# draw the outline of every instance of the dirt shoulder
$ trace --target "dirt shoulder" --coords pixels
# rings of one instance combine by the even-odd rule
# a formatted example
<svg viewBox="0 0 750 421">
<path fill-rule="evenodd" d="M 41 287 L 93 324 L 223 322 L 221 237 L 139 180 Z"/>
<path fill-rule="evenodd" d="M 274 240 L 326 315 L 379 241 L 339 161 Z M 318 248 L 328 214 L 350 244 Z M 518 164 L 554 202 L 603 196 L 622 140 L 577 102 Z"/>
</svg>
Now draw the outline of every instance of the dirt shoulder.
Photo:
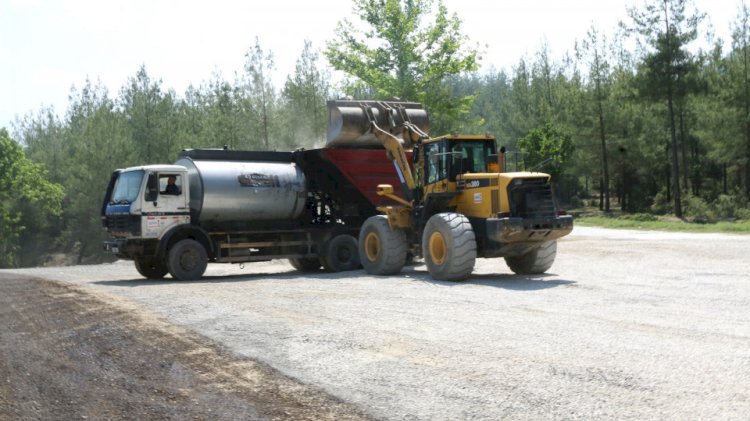
<svg viewBox="0 0 750 421">
<path fill-rule="evenodd" d="M 202 336 L 167 323 L 125 302 L 111 302 L 75 287 L 45 280 L 0 273 L 0 419 L 86 419 L 128 418 L 139 419 L 366 419 L 366 415 L 349 405 L 311 386 L 300 383 L 261 363 L 234 355 Z"/>
</svg>

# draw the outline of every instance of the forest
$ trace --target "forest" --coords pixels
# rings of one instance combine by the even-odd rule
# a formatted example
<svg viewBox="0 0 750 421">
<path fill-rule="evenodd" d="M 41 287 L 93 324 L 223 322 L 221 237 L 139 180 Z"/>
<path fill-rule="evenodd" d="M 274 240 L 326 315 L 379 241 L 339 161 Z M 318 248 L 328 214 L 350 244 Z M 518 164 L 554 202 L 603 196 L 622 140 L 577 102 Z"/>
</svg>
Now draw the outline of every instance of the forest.
<svg viewBox="0 0 750 421">
<path fill-rule="evenodd" d="M 359 31 L 345 19 L 338 24 L 335 37 L 322 47 L 305 41 L 293 72 L 279 85 L 272 51 L 265 50 L 257 38 L 245 54 L 245 67 L 230 80 L 216 74 L 178 94 L 143 65 L 114 93 L 95 80 L 73 88 L 63 115 L 50 108 L 31 111 L 0 132 L 0 268 L 46 264 L 54 253 L 66 252 L 72 264 L 102 260 L 101 243 L 105 237 L 99 218 L 102 197 L 113 169 L 152 163 L 172 163 L 182 148 L 221 147 L 249 150 L 289 150 L 324 146 L 326 133 L 326 100 L 347 96 L 357 99 L 397 98 L 424 103 L 431 117 L 431 136 L 453 133 L 494 135 L 508 150 L 507 160 L 511 169 L 531 169 L 546 160 L 541 170 L 552 174 L 561 205 L 568 209 L 594 207 L 603 213 L 624 212 L 642 215 L 670 215 L 691 222 L 750 220 L 750 10 L 741 2 L 732 29 L 731 41 L 714 40 L 703 24 L 705 16 L 687 0 L 655 0 L 630 10 L 618 28 L 607 28 L 610 38 L 594 25 L 562 58 L 554 58 L 545 43 L 530 57 L 521 57 L 511 69 L 481 70 L 481 50 L 462 34 L 460 14 L 449 12 L 439 0 L 353 0 L 354 12 L 370 30 Z"/>
</svg>

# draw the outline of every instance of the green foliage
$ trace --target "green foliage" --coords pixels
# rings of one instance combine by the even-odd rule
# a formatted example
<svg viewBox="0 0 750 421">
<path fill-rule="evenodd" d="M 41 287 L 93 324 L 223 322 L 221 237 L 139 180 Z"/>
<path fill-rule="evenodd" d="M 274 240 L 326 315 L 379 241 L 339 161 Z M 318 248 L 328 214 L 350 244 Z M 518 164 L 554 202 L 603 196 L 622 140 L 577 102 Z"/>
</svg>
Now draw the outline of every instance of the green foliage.
<svg viewBox="0 0 750 421">
<path fill-rule="evenodd" d="M 19 264 L 23 233 L 33 228 L 34 232 L 28 235 L 38 235 L 45 232 L 62 212 L 61 204 L 64 192 L 62 185 L 48 182 L 43 165 L 30 161 L 25 155 L 20 145 L 10 138 L 6 129 L 0 129 L 0 267 L 13 267 Z"/>
<path fill-rule="evenodd" d="M 277 95 L 272 83 L 271 76 L 275 69 L 274 64 L 273 54 L 263 50 L 257 37 L 255 44 L 247 53 L 246 58 L 245 69 L 248 79 L 246 83 L 246 95 L 244 99 L 246 107 L 250 112 L 251 132 L 258 133 L 261 142 L 250 147 L 270 149 L 270 138 L 277 124 Z"/>
<path fill-rule="evenodd" d="M 636 213 L 634 214 L 628 214 L 620 216 L 620 219 L 642 222 L 658 221 L 658 217 L 652 214 L 640 213 Z"/>
<path fill-rule="evenodd" d="M 431 115 L 433 132 L 441 133 L 460 124 L 462 118 L 466 117 L 474 99 L 473 95 L 454 96 L 448 81 L 450 77 L 478 69 L 479 54 L 476 50 L 466 46 L 467 39 L 460 31 L 460 20 L 454 13 L 451 17 L 442 1 L 424 0 L 353 0 L 355 13 L 366 28 L 358 31 L 358 26 L 347 20 L 340 21 L 336 29 L 336 38 L 329 42 L 325 54 L 334 68 L 345 72 L 355 79 L 347 90 L 351 94 L 364 91 L 374 92 L 379 99 L 396 97 L 425 104 Z"/>
<path fill-rule="evenodd" d="M 535 170 L 549 172 L 555 179 L 559 177 L 572 151 L 572 144 L 570 136 L 554 127 L 552 124 L 548 123 L 541 127 L 534 129 L 527 135 L 520 139 L 518 143 L 519 148 L 527 154 L 526 161 L 528 167 Z"/>
<path fill-rule="evenodd" d="M 695 222 L 705 223 L 708 222 L 714 222 L 716 219 L 716 215 L 710 204 L 703 199 L 692 195 L 687 195 L 683 200 L 684 215 L 688 218 Z"/>
<path fill-rule="evenodd" d="M 294 74 L 287 77 L 282 94 L 285 101 L 286 125 L 287 133 L 286 137 L 288 146 L 300 146 L 300 140 L 304 141 L 304 146 L 323 145 L 326 139 L 327 118 L 326 101 L 331 93 L 331 90 L 328 73 L 320 70 L 318 53 L 314 51 L 311 42 L 306 40 L 301 54 L 296 64 Z"/>
<path fill-rule="evenodd" d="M 726 194 L 721 194 L 713 204 L 717 217 L 723 219 L 750 219 L 748 216 L 750 216 L 747 197 L 741 194 L 734 194 L 730 195 Z"/>
<path fill-rule="evenodd" d="M 623 217 L 607 217 L 596 216 L 592 217 L 587 217 L 577 218 L 575 222 L 577 226 L 596 226 L 608 228 L 631 229 L 689 232 L 716 232 L 731 233 L 750 234 L 750 219 L 746 220 L 733 222 L 725 221 L 714 223 L 693 223 L 674 219 L 664 220 L 660 219 L 655 221 L 642 221 L 634 220 Z"/>
<path fill-rule="evenodd" d="M 684 104 L 687 95 L 698 90 L 696 73 L 698 68 L 692 56 L 687 50 L 686 46 L 697 38 L 698 26 L 705 15 L 697 13 L 688 16 L 685 11 L 688 0 L 666 0 L 662 2 L 646 4 L 643 10 L 633 8 L 627 9 L 634 25 L 629 30 L 640 34 L 652 49 L 644 57 L 639 69 L 638 85 L 641 98 L 657 101 L 665 101 L 667 105 L 670 139 L 669 143 L 674 204 L 674 210 L 677 217 L 682 217 L 680 178 L 680 160 L 678 156 L 677 119 L 681 118 Z M 683 142 L 686 134 L 682 132 L 681 135 Z"/>
</svg>

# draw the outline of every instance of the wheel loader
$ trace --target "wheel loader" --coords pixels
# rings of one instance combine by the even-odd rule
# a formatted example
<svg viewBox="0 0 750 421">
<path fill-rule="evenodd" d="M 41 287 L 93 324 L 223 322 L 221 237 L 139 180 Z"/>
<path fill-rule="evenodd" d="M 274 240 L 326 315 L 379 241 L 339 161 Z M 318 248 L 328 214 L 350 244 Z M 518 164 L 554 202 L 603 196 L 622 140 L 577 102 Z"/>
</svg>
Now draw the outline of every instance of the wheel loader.
<svg viewBox="0 0 750 421">
<path fill-rule="evenodd" d="M 525 275 L 545 273 L 551 266 L 556 256 L 556 240 L 570 233 L 573 226 L 572 217 L 556 207 L 548 174 L 539 172 L 504 172 L 504 147 L 498 151 L 495 137 L 487 135 L 445 135 L 433 138 L 428 135 L 429 119 L 421 104 L 401 101 L 365 101 L 337 100 L 328 102 L 329 124 L 327 148 L 381 148 L 393 162 L 401 182 L 401 189 L 389 184 L 378 184 L 376 193 L 392 200 L 393 204 L 377 207 L 382 214 L 369 217 L 361 227 L 358 241 L 360 260 L 368 274 L 389 275 L 399 273 L 409 257 L 422 257 L 431 276 L 436 280 L 459 281 L 470 277 L 477 258 L 503 258 L 514 273 Z"/>
</svg>

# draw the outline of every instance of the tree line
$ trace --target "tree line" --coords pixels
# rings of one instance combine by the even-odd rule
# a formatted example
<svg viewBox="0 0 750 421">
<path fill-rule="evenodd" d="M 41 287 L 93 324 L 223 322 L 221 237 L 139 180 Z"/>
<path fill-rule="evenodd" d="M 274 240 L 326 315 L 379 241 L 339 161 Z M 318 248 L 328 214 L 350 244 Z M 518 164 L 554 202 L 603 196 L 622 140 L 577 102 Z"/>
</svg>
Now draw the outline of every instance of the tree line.
<svg viewBox="0 0 750 421">
<path fill-rule="evenodd" d="M 692 45 L 708 36 L 701 25 L 704 16 L 686 0 L 655 0 L 628 10 L 628 16 L 610 39 L 594 26 L 563 58 L 555 59 L 545 44 L 532 57 L 523 57 L 510 69 L 478 71 L 482 53 L 461 33 L 459 17 L 436 0 L 353 0 L 355 14 L 364 25 L 343 21 L 322 52 L 306 41 L 292 73 L 277 87 L 273 53 L 262 48 L 258 38 L 245 55 L 245 67 L 230 80 L 217 73 L 179 95 L 141 66 L 115 95 L 92 80 L 71 91 L 67 109 L 61 117 L 51 108 L 41 109 L 15 121 L 12 133 L 0 130 L 0 224 L 1 267 L 38 264 L 53 250 L 74 250 L 77 263 L 98 257 L 103 235 L 98 216 L 111 170 L 140 164 L 173 162 L 181 149 L 197 147 L 224 147 L 251 150 L 288 150 L 324 146 L 327 115 L 324 101 L 345 95 L 365 99 L 400 98 L 424 103 L 431 117 L 431 134 L 461 133 L 490 133 L 511 152 L 505 158 L 512 169 L 538 168 L 553 175 L 559 196 L 565 207 L 596 206 L 605 211 L 617 210 L 666 214 L 706 221 L 721 218 L 750 219 L 750 69 L 748 59 L 750 13 L 744 3 L 739 6 L 729 46 L 717 41 L 702 50 Z M 347 74 L 344 81 L 334 82 L 321 54 L 333 68 Z"/>
</svg>

